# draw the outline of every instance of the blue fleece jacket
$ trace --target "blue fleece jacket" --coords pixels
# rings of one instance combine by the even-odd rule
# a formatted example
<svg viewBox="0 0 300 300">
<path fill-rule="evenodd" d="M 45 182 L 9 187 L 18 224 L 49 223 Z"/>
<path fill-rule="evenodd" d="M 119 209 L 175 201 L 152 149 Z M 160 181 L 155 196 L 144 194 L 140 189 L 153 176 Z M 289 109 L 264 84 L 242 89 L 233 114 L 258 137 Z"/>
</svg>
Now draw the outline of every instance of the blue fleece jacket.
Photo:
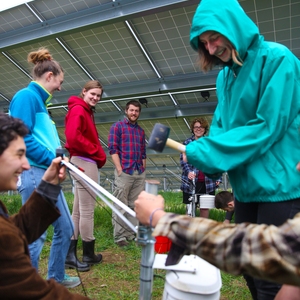
<svg viewBox="0 0 300 300">
<path fill-rule="evenodd" d="M 300 198 L 300 173 L 296 169 L 296 165 L 300 158 L 300 63 L 290 50 L 278 43 L 264 41 L 257 27 L 245 13 L 236 0 L 202 0 L 195 13 L 192 23 L 190 38 L 191 45 L 196 51 L 199 46 L 199 35 L 210 30 L 219 32 L 229 40 L 237 51 L 243 63 L 243 67 L 231 62 L 220 71 L 216 82 L 218 103 L 210 130 L 210 135 L 187 145 L 186 150 L 188 162 L 209 175 L 227 170 L 236 198 L 241 202 L 274 202 Z"/>
<path fill-rule="evenodd" d="M 51 163 L 55 155 L 56 148 L 60 146 L 60 140 L 54 123 L 51 119 L 49 115 L 46 107 L 52 96 L 41 86 L 37 83 L 33 81 L 25 88 L 16 93 L 12 100 L 9 108 L 9 112 L 11 116 L 22 119 L 29 129 L 29 134 L 25 136 L 26 152 L 26 156 L 28 159 L 30 165 L 46 169 Z"/>
</svg>

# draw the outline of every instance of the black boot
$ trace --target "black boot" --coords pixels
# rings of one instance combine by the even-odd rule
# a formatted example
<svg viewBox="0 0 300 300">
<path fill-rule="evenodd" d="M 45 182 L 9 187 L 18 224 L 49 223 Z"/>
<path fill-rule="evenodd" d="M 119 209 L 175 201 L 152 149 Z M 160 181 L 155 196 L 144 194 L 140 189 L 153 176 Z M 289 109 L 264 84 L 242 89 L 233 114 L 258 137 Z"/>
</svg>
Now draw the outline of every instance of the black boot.
<svg viewBox="0 0 300 300">
<path fill-rule="evenodd" d="M 83 245 L 83 258 L 82 260 L 90 265 L 97 264 L 101 262 L 102 260 L 102 255 L 100 254 L 95 254 L 94 252 L 95 240 L 88 242 L 82 241 Z"/>
<path fill-rule="evenodd" d="M 76 253 L 77 251 L 77 244 L 78 240 L 71 240 L 70 246 L 68 252 L 65 263 L 65 268 L 69 268 L 76 269 L 81 272 L 89 271 L 90 269 L 89 265 L 87 263 L 83 263 L 78 260 L 77 257 Z"/>
</svg>

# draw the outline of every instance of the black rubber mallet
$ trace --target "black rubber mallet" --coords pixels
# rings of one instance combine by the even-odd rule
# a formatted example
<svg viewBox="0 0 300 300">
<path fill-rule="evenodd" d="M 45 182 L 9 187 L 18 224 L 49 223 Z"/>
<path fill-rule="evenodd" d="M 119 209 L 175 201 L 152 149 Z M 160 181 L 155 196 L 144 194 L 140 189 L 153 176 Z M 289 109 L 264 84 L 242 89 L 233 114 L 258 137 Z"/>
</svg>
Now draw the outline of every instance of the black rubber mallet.
<svg viewBox="0 0 300 300">
<path fill-rule="evenodd" d="M 156 123 L 153 128 L 152 132 L 150 136 L 148 144 L 148 148 L 149 148 L 158 152 L 162 152 L 166 145 L 171 148 L 176 150 L 180 152 L 185 152 L 186 146 L 169 138 L 170 128 L 162 124 L 158 123 Z"/>
</svg>

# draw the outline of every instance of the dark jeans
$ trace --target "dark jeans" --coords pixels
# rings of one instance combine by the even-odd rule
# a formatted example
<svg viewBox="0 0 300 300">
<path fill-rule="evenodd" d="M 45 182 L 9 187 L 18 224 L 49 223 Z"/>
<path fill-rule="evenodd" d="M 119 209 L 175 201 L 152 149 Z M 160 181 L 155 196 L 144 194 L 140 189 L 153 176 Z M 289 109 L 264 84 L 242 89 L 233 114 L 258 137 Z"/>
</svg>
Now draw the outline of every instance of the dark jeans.
<svg viewBox="0 0 300 300">
<path fill-rule="evenodd" d="M 272 224 L 278 226 L 282 225 L 287 219 L 292 218 L 300 211 L 300 198 L 291 200 L 278 202 L 265 202 L 261 203 L 257 202 L 253 203 L 241 203 L 236 198 L 235 203 L 235 222 L 237 223 L 248 222 L 260 224 Z M 246 281 L 249 289 L 254 300 L 273 300 L 281 287 L 281 285 L 259 279 L 256 279 L 248 275 L 243 275 Z"/>
<path fill-rule="evenodd" d="M 62 191 L 59 194 L 56 206 L 60 210 L 61 216 L 57 220 L 53 222 L 54 233 L 50 250 L 50 254 L 48 262 L 48 279 L 54 278 L 58 282 L 63 281 L 65 273 L 65 262 L 71 240 L 70 240 L 74 230 L 73 224 L 67 202 Z M 39 184 L 46 170 L 32 166 L 29 170 L 23 171 L 18 182 L 18 190 L 22 197 L 22 205 L 26 202 L 33 191 Z M 32 265 L 38 270 L 39 259 L 46 237 L 46 231 L 41 237 L 29 245 L 29 248 Z"/>
</svg>

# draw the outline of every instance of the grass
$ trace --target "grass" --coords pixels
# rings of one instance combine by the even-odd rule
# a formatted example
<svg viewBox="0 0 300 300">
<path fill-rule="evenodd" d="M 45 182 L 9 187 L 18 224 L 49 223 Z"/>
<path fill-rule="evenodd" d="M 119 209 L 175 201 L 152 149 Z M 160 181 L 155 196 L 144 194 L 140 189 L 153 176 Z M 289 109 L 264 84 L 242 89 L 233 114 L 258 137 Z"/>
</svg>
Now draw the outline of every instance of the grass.
<svg viewBox="0 0 300 300">
<path fill-rule="evenodd" d="M 141 247 L 132 242 L 126 249 L 121 249 L 113 243 L 113 231 L 111 219 L 111 210 L 101 204 L 103 203 L 99 200 L 95 210 L 95 228 L 94 232 L 96 239 L 96 249 L 97 253 L 102 253 L 103 257 L 103 263 L 93 266 L 90 271 L 77 274 L 75 270 L 66 269 L 66 273 L 72 276 L 80 276 L 83 283 L 84 284 L 71 290 L 72 292 L 86 295 L 92 299 L 114 300 L 121 299 L 127 300 L 139 299 L 139 295 Z M 242 276 L 234 276 L 221 272 L 222 281 L 221 296 L 221 300 L 245 300 L 252 299 Z M 182 202 L 182 197 L 181 193 L 164 192 L 160 194 L 165 198 L 166 210 L 181 214 L 185 214 L 185 206 Z M 152 300 L 162 299 L 166 271 L 162 270 L 154 270 L 154 274 Z M 53 231 L 52 225 L 48 230 L 47 238 L 41 255 L 40 264 L 40 274 L 46 279 L 48 259 Z M 21 204 L 21 200 L 19 195 L 11 195 L 13 196 L 2 195 L 1 199 L 5 202 L 10 214 L 17 212 Z M 225 212 L 215 209 L 210 209 L 210 218 L 219 221 L 223 221 L 225 216 Z M 72 193 L 64 193 L 71 211 L 73 197 Z M 82 255 L 82 245 L 80 240 L 78 246 L 78 258 L 81 259 Z"/>
</svg>

